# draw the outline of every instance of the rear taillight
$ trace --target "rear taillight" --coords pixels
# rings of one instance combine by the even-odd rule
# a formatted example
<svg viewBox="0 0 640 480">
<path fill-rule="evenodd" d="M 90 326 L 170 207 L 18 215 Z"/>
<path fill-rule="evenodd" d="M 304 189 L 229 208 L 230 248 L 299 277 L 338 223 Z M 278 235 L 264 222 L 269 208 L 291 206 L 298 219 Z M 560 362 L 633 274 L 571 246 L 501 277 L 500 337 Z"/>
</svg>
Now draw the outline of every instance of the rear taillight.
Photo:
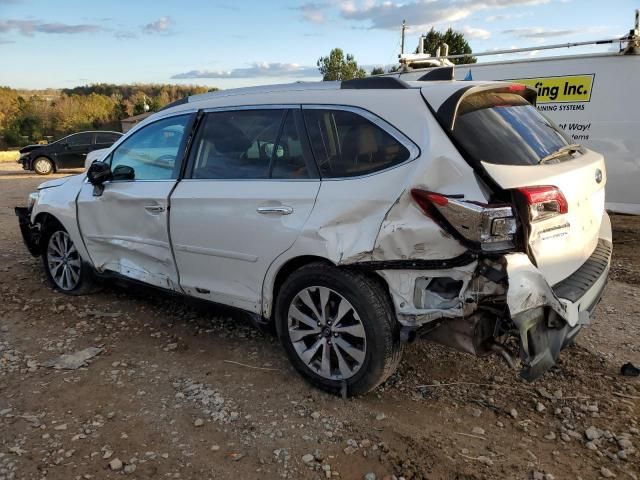
<svg viewBox="0 0 640 480">
<path fill-rule="evenodd" d="M 529 218 L 530 222 L 537 222 L 551 218 L 560 215 L 568 213 L 568 203 L 562 192 L 556 186 L 532 186 L 528 187 L 523 187 L 516 189 L 525 197 L 529 211 Z"/>
<path fill-rule="evenodd" d="M 487 205 L 466 201 L 419 189 L 411 189 L 411 196 L 425 214 L 436 221 L 444 230 L 449 232 L 469 247 L 488 252 L 506 251 L 515 248 L 515 235 L 517 231 L 517 224 L 513 209 L 510 205 Z"/>
</svg>

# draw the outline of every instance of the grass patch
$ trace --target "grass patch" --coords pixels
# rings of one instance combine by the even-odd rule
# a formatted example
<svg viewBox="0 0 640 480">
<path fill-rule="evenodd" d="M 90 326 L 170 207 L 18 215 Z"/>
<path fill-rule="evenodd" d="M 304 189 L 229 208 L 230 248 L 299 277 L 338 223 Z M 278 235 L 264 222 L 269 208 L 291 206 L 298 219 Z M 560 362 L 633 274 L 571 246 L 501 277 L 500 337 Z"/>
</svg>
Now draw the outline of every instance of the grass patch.
<svg viewBox="0 0 640 480">
<path fill-rule="evenodd" d="M 0 151 L 0 163 L 7 162 L 15 162 L 18 160 L 20 153 L 16 150 L 14 151 Z"/>
</svg>

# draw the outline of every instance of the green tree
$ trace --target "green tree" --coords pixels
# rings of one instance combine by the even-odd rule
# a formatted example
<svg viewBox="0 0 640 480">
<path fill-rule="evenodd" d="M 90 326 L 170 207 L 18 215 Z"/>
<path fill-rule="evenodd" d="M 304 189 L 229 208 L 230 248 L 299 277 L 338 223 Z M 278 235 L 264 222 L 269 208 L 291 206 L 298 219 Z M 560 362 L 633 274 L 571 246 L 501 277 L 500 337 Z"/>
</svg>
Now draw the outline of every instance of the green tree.
<svg viewBox="0 0 640 480">
<path fill-rule="evenodd" d="M 364 78 L 366 74 L 365 70 L 359 67 L 353 55 L 349 54 L 345 55 L 342 49 L 338 48 L 333 48 L 328 56 L 318 58 L 317 65 L 324 81 L 345 80 L 350 80 L 356 78 Z"/>
<path fill-rule="evenodd" d="M 371 76 L 384 74 L 385 73 L 384 68 L 380 67 L 375 67 L 371 70 L 370 74 Z"/>
<path fill-rule="evenodd" d="M 83 130 L 96 129 L 116 130 L 120 128 L 120 120 L 134 114 L 143 112 L 145 100 L 153 112 L 172 102 L 188 96 L 215 90 L 207 87 L 187 85 L 142 84 L 130 85 L 95 84 L 60 90 L 47 89 L 43 90 L 17 90 L 6 87 L 0 87 L 0 149 L 10 146 L 20 146 L 49 137 L 59 138 L 65 135 Z"/>
<path fill-rule="evenodd" d="M 471 47 L 465 39 L 463 33 L 454 31 L 452 28 L 448 28 L 445 33 L 435 31 L 433 27 L 426 34 L 424 42 L 424 52 L 434 55 L 438 47 L 445 43 L 449 46 L 449 55 L 456 55 L 463 54 L 466 56 L 461 58 L 451 59 L 452 63 L 457 64 L 465 64 L 476 63 L 477 59 L 471 55 L 472 51 Z"/>
<path fill-rule="evenodd" d="M 15 90 L 8 87 L 0 87 L 0 130 L 6 127 L 12 120 L 19 111 L 18 92 Z"/>
</svg>

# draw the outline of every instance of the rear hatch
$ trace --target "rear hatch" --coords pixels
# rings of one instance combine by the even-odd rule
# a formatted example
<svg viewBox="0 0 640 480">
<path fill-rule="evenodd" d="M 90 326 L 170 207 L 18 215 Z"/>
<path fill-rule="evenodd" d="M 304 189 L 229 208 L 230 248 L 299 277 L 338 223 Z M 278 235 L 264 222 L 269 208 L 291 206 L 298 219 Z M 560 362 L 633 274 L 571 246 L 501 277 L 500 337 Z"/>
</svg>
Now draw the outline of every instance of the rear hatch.
<svg viewBox="0 0 640 480">
<path fill-rule="evenodd" d="M 558 283 L 576 271 L 590 256 L 596 248 L 604 209 L 604 188 L 606 181 L 604 160 L 601 155 L 573 144 L 559 127 L 542 115 L 524 97 L 532 99 L 531 91 L 520 85 L 502 85 L 498 87 L 468 87 L 464 96 L 457 92 L 453 114 L 451 97 L 437 113 L 439 120 L 466 159 L 489 184 L 504 190 L 502 200 L 507 196 L 517 205 L 524 228 L 530 255 L 551 286 Z"/>
</svg>

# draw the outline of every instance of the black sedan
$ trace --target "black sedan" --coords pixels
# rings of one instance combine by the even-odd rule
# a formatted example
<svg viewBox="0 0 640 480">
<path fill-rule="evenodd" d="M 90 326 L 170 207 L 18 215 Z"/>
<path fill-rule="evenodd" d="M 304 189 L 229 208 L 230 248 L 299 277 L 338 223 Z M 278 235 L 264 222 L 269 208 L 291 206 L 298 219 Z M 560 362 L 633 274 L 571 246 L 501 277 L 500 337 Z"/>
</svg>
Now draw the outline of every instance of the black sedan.
<svg viewBox="0 0 640 480">
<path fill-rule="evenodd" d="M 94 150 L 108 148 L 122 136 L 120 132 L 104 131 L 89 131 L 72 134 L 47 145 L 30 145 L 21 149 L 18 163 L 22 164 L 23 169 L 33 171 L 40 175 L 47 175 L 59 169 L 70 168 L 80 168 L 84 166 L 84 162 L 88 153 Z"/>
</svg>

